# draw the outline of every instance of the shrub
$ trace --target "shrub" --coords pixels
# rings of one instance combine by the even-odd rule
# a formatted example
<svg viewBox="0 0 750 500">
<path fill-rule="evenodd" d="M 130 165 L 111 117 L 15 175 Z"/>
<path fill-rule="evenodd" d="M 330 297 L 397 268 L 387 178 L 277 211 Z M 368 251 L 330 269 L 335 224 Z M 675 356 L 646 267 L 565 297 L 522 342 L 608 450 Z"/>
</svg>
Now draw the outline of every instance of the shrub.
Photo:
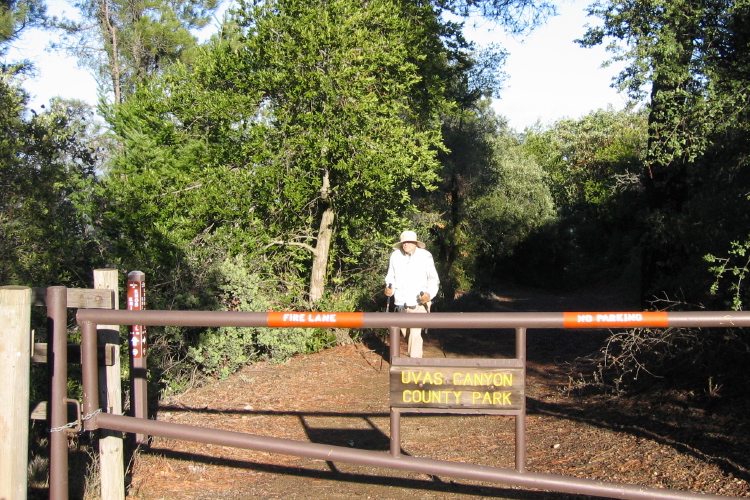
<svg viewBox="0 0 750 500">
<path fill-rule="evenodd" d="M 276 362 L 282 362 L 299 353 L 306 352 L 313 332 L 309 329 L 275 329 L 264 327 L 220 327 L 207 329 L 199 335 L 197 344 L 188 348 L 188 357 L 198 365 L 201 372 L 209 376 L 224 378 L 240 369 L 247 363 L 261 359 L 269 359 Z M 219 286 L 221 303 L 225 311 L 234 311 L 259 312 L 283 309 L 292 305 L 296 297 L 303 296 L 297 286 L 287 287 L 280 286 L 277 279 L 265 279 L 259 266 L 242 256 L 227 259 L 217 267 L 222 281 Z"/>
</svg>

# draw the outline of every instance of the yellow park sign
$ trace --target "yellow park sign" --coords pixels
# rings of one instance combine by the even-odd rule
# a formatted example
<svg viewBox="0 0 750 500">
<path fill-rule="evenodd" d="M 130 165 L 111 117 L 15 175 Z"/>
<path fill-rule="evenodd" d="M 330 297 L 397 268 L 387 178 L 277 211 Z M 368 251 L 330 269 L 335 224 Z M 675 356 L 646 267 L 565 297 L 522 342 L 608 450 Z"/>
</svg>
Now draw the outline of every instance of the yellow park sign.
<svg viewBox="0 0 750 500">
<path fill-rule="evenodd" d="M 408 366 L 392 365 L 390 371 L 390 406 L 396 408 L 432 408 L 455 409 L 523 410 L 524 398 L 524 369 L 507 367 L 428 366 Z"/>
</svg>

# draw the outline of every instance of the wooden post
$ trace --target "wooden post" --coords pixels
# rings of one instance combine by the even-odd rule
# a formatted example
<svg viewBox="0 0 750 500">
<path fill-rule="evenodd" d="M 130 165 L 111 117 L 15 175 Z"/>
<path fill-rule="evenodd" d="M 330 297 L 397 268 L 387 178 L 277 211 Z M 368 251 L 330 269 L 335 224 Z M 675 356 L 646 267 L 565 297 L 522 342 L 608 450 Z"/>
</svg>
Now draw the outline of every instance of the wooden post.
<svg viewBox="0 0 750 500">
<path fill-rule="evenodd" d="M 3 382 L 4 389 L 0 393 L 0 428 L 3 432 L 0 441 L 0 499 L 25 499 L 27 495 L 27 479 L 30 375 L 31 341 L 30 327 L 31 289 L 27 287 L 9 286 L 1 286 L 0 294 L 0 378 Z"/>
<path fill-rule="evenodd" d="M 121 432 L 102 429 L 100 432 L 99 447 L 101 490 L 101 498 L 105 500 L 116 500 L 125 499 L 124 455 L 123 441 Z M 111 345 L 114 353 L 112 366 L 99 367 L 99 386 L 100 390 L 99 399 L 104 411 L 108 413 L 122 415 L 122 409 L 120 346 L 119 325 L 98 325 L 98 345 L 110 348 L 107 344 Z M 114 291 L 112 309 L 119 309 L 118 269 L 95 269 L 94 273 L 94 289 L 109 289 Z"/>
</svg>

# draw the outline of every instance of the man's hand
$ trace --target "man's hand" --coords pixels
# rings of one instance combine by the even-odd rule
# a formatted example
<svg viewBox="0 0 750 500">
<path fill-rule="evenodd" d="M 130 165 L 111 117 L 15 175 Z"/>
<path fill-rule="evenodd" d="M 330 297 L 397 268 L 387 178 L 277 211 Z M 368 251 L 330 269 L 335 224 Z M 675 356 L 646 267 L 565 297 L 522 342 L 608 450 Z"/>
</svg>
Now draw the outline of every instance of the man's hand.
<svg viewBox="0 0 750 500">
<path fill-rule="evenodd" d="M 391 297 L 394 293 L 394 292 L 393 288 L 389 287 L 386 287 L 384 291 L 384 292 L 387 297 Z"/>
<path fill-rule="evenodd" d="M 422 304 L 427 304 L 430 300 L 431 298 L 429 294 L 424 292 L 423 292 L 419 294 L 419 299 Z"/>
</svg>

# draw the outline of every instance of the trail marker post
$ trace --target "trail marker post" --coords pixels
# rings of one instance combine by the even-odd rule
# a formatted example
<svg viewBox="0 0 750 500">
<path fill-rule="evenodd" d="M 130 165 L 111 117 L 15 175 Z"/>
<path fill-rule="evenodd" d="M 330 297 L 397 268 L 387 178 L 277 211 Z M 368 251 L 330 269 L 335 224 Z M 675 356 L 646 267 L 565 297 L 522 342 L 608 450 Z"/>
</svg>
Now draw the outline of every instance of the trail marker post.
<svg viewBox="0 0 750 500">
<path fill-rule="evenodd" d="M 147 419 L 148 410 L 147 387 L 147 340 L 146 327 L 142 325 L 131 325 L 129 339 L 131 386 L 131 410 L 134 417 Z M 127 289 L 127 310 L 145 310 L 145 274 L 140 271 L 133 271 L 128 274 Z M 147 444 L 148 436 L 144 434 L 135 434 L 135 444 Z"/>
</svg>

